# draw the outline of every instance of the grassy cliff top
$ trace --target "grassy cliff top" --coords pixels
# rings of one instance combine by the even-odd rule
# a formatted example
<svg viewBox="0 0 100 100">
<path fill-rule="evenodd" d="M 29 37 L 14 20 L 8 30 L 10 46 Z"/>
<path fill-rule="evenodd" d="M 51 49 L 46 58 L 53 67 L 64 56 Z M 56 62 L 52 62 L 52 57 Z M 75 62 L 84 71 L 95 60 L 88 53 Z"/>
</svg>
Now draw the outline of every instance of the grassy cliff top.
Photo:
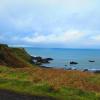
<svg viewBox="0 0 100 100">
<path fill-rule="evenodd" d="M 0 65 L 3 65 L 13 67 L 26 67 L 31 66 L 31 56 L 22 48 L 13 48 L 9 47 L 5 44 L 0 44 Z"/>
</svg>

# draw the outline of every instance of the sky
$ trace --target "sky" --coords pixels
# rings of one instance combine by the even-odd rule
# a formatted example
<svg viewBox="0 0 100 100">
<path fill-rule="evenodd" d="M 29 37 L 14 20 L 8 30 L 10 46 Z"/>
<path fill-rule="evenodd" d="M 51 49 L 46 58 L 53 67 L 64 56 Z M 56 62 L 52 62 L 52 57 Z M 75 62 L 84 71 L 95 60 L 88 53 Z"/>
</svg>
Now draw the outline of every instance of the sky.
<svg viewBox="0 0 100 100">
<path fill-rule="evenodd" d="M 96 48 L 100 49 L 100 0 L 0 0 L 0 43 L 5 43 L 12 46 L 31 46 L 36 47 L 65 48 Z"/>
</svg>

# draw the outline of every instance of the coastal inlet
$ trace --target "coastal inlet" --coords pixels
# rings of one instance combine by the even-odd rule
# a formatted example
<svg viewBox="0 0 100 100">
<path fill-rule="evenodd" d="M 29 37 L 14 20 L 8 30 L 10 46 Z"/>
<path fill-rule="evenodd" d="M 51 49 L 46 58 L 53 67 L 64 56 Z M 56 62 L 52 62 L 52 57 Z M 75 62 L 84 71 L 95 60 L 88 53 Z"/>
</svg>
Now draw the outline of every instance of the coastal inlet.
<svg viewBox="0 0 100 100">
<path fill-rule="evenodd" d="M 31 55 L 32 55 L 34 60 L 35 61 L 33 62 L 38 64 L 42 64 L 40 63 L 42 62 L 46 62 L 41 65 L 42 66 L 57 68 L 71 68 L 75 67 L 74 68 L 79 70 L 90 69 L 100 69 L 100 50 L 94 49 L 73 49 L 57 48 L 40 48 L 26 47 L 25 50 Z M 45 60 L 45 58 L 53 58 L 53 60 L 48 60 L 50 61 Z M 37 63 L 37 59 L 36 61 L 37 58 L 35 58 L 34 57 L 38 57 L 38 61 L 38 63 Z M 44 59 L 41 61 L 41 56 Z M 79 64 L 74 64 L 74 63 L 78 63 Z"/>
</svg>

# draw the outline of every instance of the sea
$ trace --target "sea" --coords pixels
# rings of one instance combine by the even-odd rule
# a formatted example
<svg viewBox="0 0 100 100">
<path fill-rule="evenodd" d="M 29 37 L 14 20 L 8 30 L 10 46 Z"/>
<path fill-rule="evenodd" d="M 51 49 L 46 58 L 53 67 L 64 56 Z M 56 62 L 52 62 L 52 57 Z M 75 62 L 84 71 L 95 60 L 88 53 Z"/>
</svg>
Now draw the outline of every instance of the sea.
<svg viewBox="0 0 100 100">
<path fill-rule="evenodd" d="M 30 55 L 35 56 L 40 56 L 44 58 L 51 58 L 55 59 L 53 60 L 48 64 L 44 64 L 43 66 L 56 68 L 61 68 L 68 69 L 70 68 L 82 70 L 85 69 L 100 69 L 100 49 L 74 49 L 58 48 L 37 48 L 29 47 L 25 47 L 25 49 Z M 72 61 L 79 63 L 75 65 L 71 65 L 70 62 Z M 89 62 L 92 61 L 94 62 Z"/>
</svg>

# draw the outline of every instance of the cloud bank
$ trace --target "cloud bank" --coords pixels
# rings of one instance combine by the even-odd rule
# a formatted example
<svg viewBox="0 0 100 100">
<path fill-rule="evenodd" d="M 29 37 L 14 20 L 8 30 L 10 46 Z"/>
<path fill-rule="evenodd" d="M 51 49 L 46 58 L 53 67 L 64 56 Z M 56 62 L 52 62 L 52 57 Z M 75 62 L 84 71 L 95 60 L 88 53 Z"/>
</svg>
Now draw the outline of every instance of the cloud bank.
<svg viewBox="0 0 100 100">
<path fill-rule="evenodd" d="M 58 47 L 85 48 L 100 48 L 100 43 L 99 45 L 100 39 L 100 19 L 99 21 L 100 16 L 100 12 L 99 8 L 100 2 L 99 0 L 0 0 L 0 43 L 6 43 L 10 45 L 38 46 L 41 47 Z"/>
</svg>

